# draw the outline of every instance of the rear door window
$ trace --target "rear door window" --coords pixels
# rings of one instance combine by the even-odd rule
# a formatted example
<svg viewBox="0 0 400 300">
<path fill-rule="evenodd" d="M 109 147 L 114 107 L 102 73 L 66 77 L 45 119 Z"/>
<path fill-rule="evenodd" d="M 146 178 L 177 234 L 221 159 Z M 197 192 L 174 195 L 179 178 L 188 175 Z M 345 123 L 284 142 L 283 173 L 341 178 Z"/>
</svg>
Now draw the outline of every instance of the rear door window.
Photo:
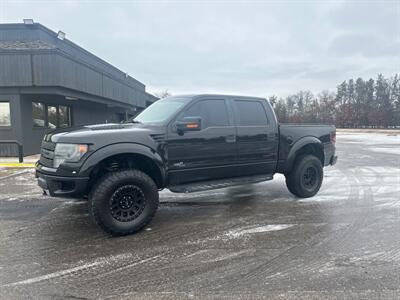
<svg viewBox="0 0 400 300">
<path fill-rule="evenodd" d="M 268 125 L 268 121 L 266 113 L 264 107 L 260 101 L 235 100 L 234 102 L 235 108 L 235 112 L 236 122 L 238 126 L 263 126 Z"/>
</svg>

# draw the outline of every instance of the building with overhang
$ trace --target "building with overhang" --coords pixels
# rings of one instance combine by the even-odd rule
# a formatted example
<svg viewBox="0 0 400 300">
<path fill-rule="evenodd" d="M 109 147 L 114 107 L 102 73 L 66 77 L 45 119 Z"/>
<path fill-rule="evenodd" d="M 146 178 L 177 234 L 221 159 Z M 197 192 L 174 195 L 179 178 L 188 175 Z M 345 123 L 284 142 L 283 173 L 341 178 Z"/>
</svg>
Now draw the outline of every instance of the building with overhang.
<svg viewBox="0 0 400 300">
<path fill-rule="evenodd" d="M 18 154 L 15 145 L 1 143 L 5 141 L 15 140 L 23 145 L 24 155 L 39 153 L 42 137 L 48 132 L 55 128 L 110 122 L 122 122 L 158 99 L 145 91 L 145 85 L 108 63 L 65 38 L 65 34 L 61 31 L 57 33 L 31 20 L 24 20 L 24 24 L 0 24 L 0 152 L 0 156 L 10 156 Z"/>
</svg>

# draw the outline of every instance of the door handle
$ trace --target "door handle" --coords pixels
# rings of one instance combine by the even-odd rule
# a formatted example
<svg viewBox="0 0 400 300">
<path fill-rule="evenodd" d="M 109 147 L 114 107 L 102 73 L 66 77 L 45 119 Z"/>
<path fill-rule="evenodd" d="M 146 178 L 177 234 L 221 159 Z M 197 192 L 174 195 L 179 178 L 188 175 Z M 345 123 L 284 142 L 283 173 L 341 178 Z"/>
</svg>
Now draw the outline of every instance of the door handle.
<svg viewBox="0 0 400 300">
<path fill-rule="evenodd" d="M 225 138 L 226 142 L 228 143 L 232 143 L 236 142 L 236 135 L 232 134 L 233 135 L 227 135 Z"/>
</svg>

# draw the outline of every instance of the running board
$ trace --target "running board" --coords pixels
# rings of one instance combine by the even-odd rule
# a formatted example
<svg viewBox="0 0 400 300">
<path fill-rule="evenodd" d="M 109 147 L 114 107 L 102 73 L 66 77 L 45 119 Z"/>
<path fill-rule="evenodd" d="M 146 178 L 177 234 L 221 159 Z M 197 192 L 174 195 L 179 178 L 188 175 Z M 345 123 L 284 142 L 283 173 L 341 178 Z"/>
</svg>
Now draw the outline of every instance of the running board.
<svg viewBox="0 0 400 300">
<path fill-rule="evenodd" d="M 226 179 L 199 182 L 197 183 L 190 183 L 181 185 L 177 185 L 168 187 L 171 192 L 180 193 L 189 193 L 209 190 L 218 189 L 234 186 L 252 184 L 270 180 L 274 179 L 272 175 L 259 175 L 257 176 L 241 177 Z"/>
</svg>

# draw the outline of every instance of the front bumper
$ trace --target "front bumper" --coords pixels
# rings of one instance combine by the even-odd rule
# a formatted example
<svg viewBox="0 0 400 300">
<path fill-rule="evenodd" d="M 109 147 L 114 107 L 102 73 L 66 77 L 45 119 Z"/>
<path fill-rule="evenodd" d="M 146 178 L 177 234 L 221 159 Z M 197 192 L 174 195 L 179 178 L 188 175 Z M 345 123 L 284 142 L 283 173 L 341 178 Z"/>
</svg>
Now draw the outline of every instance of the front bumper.
<svg viewBox="0 0 400 300">
<path fill-rule="evenodd" d="M 85 195 L 87 193 L 88 187 L 89 178 L 83 177 L 68 177 L 51 175 L 45 174 L 36 170 L 36 177 L 38 181 L 38 185 L 43 189 L 45 193 L 51 196 L 56 197 L 77 197 Z"/>
<path fill-rule="evenodd" d="M 332 166 L 336 164 L 338 158 L 339 157 L 335 155 L 333 156 L 332 156 L 330 161 L 330 165 L 332 165 Z"/>
</svg>

